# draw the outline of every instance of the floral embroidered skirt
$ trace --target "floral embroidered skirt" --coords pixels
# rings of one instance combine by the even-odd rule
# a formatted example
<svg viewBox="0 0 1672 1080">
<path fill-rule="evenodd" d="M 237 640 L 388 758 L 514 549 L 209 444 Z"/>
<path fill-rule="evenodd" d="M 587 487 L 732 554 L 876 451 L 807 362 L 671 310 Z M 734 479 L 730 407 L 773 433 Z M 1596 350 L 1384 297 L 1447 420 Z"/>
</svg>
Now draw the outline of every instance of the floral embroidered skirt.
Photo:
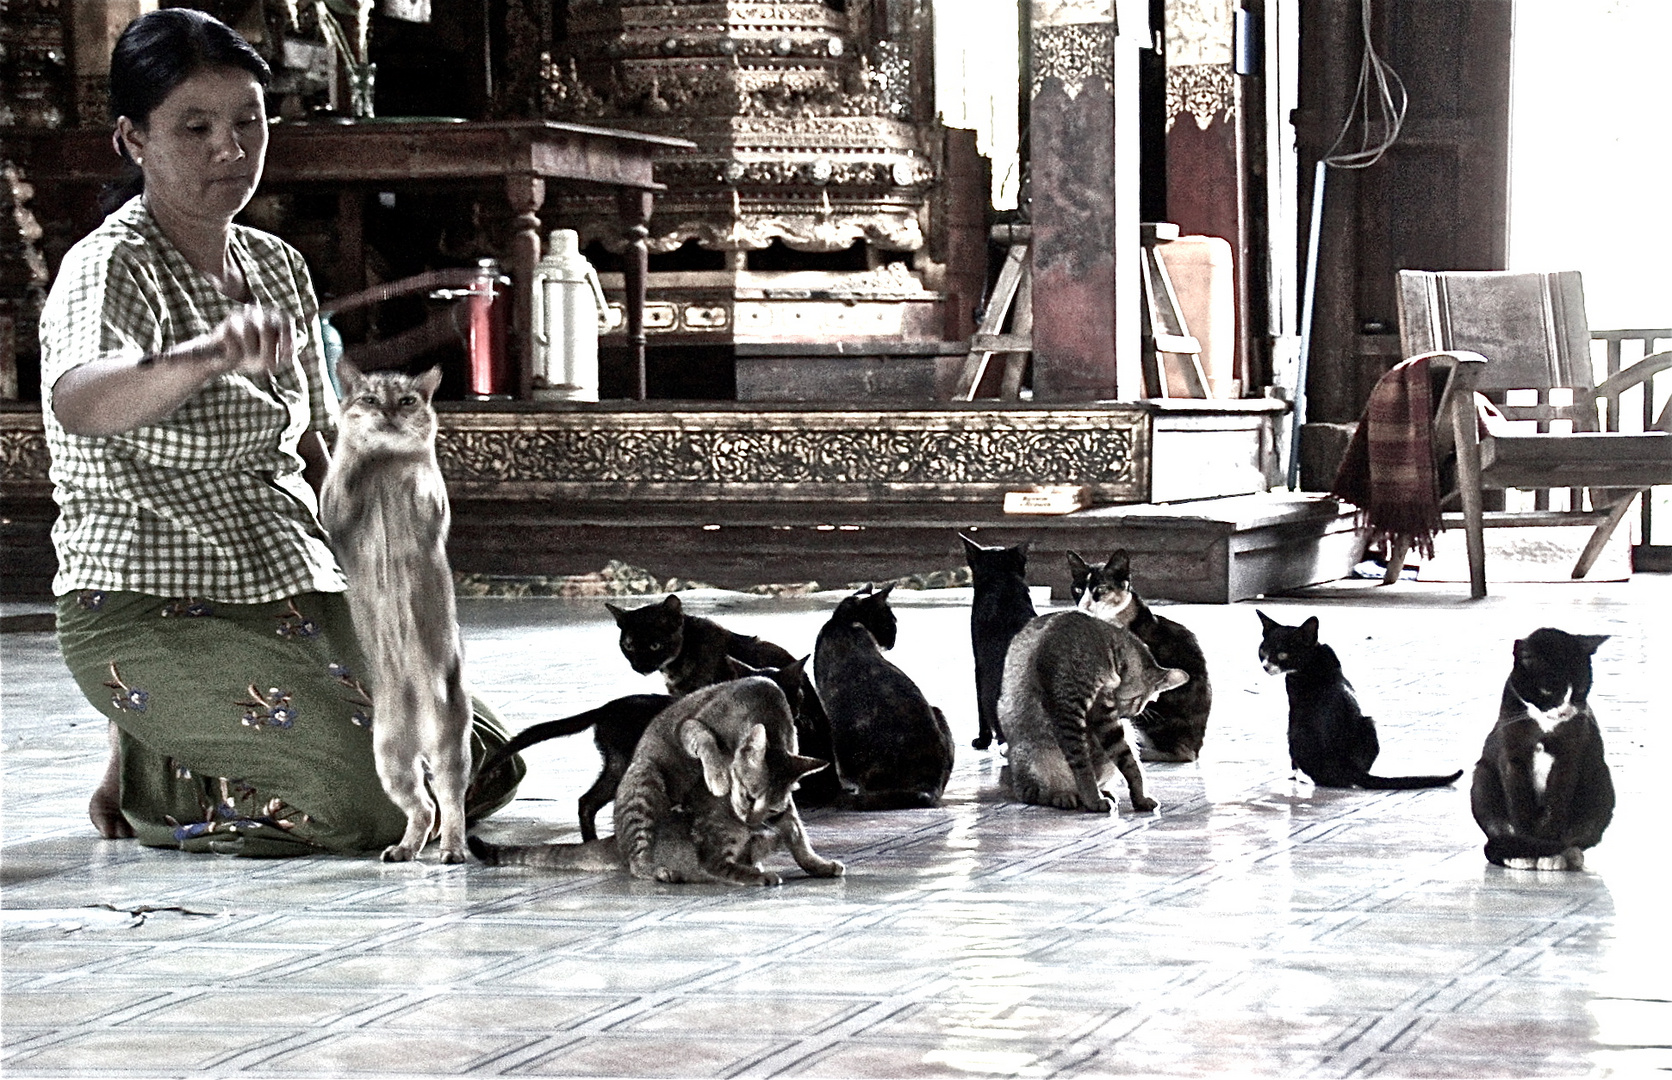
<svg viewBox="0 0 1672 1080">
<path fill-rule="evenodd" d="M 85 696 L 120 728 L 122 810 L 142 844 L 259 857 L 374 851 L 396 842 L 404 832 L 405 817 L 384 793 L 376 772 L 371 741 L 372 703 L 358 677 L 364 663 L 342 594 L 310 593 L 267 604 L 240 604 L 166 599 L 138 593 L 85 591 L 59 597 L 57 621 L 61 652 Z M 471 820 L 482 818 L 510 803 L 525 768 L 519 759 L 476 792 L 466 810 Z M 473 759 L 478 764 L 510 739 L 499 720 L 474 697 Z"/>
</svg>

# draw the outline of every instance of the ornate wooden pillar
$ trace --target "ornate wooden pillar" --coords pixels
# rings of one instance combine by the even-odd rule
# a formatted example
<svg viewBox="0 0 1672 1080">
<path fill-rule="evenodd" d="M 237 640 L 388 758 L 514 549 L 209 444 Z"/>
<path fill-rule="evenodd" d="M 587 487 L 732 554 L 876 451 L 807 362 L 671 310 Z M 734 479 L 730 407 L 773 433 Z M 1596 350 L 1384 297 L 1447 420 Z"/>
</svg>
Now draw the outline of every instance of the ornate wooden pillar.
<svg viewBox="0 0 1672 1080">
<path fill-rule="evenodd" d="M 537 300 L 533 293 L 533 274 L 541 252 L 540 220 L 539 211 L 544 202 L 546 191 L 546 180 L 535 176 L 512 176 L 507 178 L 507 194 L 515 219 L 511 244 L 513 304 L 509 362 L 516 373 L 516 396 L 520 401 L 532 398 L 532 355 L 531 316 L 532 306 Z"/>
<path fill-rule="evenodd" d="M 1030 123 L 1030 185 L 1033 219 L 1034 399 L 1065 402 L 1142 396 L 1138 358 L 1138 193 L 1135 43 L 1119 41 L 1115 0 L 1060 0 L 1034 4 L 1031 32 Z M 1140 3 L 1133 25 L 1142 34 L 1148 22 Z"/>
<path fill-rule="evenodd" d="M 617 195 L 622 227 L 628 241 L 623 260 L 628 342 L 634 361 L 636 400 L 647 399 L 646 340 L 643 317 L 648 269 L 648 226 L 653 206 L 653 194 L 648 190 L 624 189 Z"/>
</svg>

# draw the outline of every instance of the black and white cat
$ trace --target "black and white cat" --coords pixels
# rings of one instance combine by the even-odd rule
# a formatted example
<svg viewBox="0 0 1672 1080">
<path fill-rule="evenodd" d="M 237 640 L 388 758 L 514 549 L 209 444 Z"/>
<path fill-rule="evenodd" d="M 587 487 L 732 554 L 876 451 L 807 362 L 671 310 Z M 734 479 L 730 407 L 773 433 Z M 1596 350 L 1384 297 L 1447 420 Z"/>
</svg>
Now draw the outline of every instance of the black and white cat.
<svg viewBox="0 0 1672 1080">
<path fill-rule="evenodd" d="M 472 715 L 462 673 L 462 647 L 457 627 L 454 587 L 445 548 L 450 521 L 447 491 L 435 452 L 437 420 L 431 401 L 441 376 L 439 367 L 414 377 L 399 371 L 360 372 L 351 362 L 341 361 L 336 368 L 343 390 L 338 436 L 321 494 L 321 518 L 348 581 L 347 598 L 355 631 L 370 664 L 369 679 L 375 710 L 372 737 L 377 772 L 386 793 L 407 818 L 404 836 L 381 853 L 384 861 L 409 861 L 438 833 L 441 862 L 466 861 L 465 794 L 470 781 Z"/>
<path fill-rule="evenodd" d="M 1488 736 L 1474 772 L 1470 801 L 1474 817 L 1486 836 L 1485 856 L 1493 863 L 1515 869 L 1579 870 L 1584 868 L 1584 850 L 1596 845 L 1612 818 L 1616 798 L 1599 727 L 1587 700 L 1592 683 L 1591 658 L 1607 636 L 1575 635 L 1553 628 L 1542 628 L 1514 643 L 1514 664 L 1504 687 L 1498 722 Z"/>
<path fill-rule="evenodd" d="M 1105 790 L 1116 770 L 1125 779 L 1134 811 L 1153 810 L 1158 803 L 1145 792 L 1142 770 L 1126 738 L 1123 720 L 1139 714 L 1161 693 L 1184 684 L 1189 677 L 1181 670 L 1160 667 L 1137 636 L 1114 623 L 1079 609 L 1048 614 L 1032 621 L 1018 633 L 1009 648 L 998 712 L 1008 739 L 1008 763 L 1001 771 L 1001 782 L 1022 802 L 1107 814 L 1116 802 Z"/>
<path fill-rule="evenodd" d="M 913 680 L 881 654 L 896 642 L 897 621 L 886 600 L 892 585 L 873 591 L 870 585 L 842 600 L 818 634 L 814 655 L 814 675 L 829 719 L 836 769 L 848 802 L 856 809 L 885 810 L 935 806 L 939 801 L 953 765 L 955 744 L 941 710 L 931 705 Z"/>
<path fill-rule="evenodd" d="M 1132 587 L 1129 552 L 1117 548 L 1103 565 L 1090 564 L 1073 551 L 1067 553 L 1072 577 L 1071 594 L 1077 605 L 1093 614 L 1099 614 L 1134 633 L 1146 646 L 1159 665 L 1184 671 L 1189 679 L 1182 685 L 1164 692 L 1131 721 L 1140 736 L 1140 755 L 1143 761 L 1168 762 L 1189 762 L 1197 760 L 1204 738 L 1213 698 L 1206 657 L 1195 635 L 1179 622 L 1154 613 Z"/>
<path fill-rule="evenodd" d="M 1298 626 L 1283 625 L 1257 610 L 1263 629 L 1258 655 L 1267 673 L 1285 675 L 1288 700 L 1288 745 L 1292 768 L 1305 773 L 1317 786 L 1402 790 L 1444 786 L 1461 778 L 1462 770 L 1446 775 L 1383 777 L 1368 772 L 1379 753 L 1379 742 L 1373 720 L 1364 713 L 1333 649 L 1318 640 L 1319 620 L 1313 615 Z"/>
<path fill-rule="evenodd" d="M 796 659 L 782 647 L 758 637 L 732 632 L 713 620 L 685 612 L 679 596 L 671 594 L 658 603 L 627 609 L 606 603 L 620 630 L 620 649 L 638 674 L 662 673 L 669 694 L 676 697 L 734 678 L 729 659 L 736 659 L 753 668 L 786 669 Z M 829 725 L 822 702 L 809 679 L 803 687 L 803 703 L 797 718 L 799 742 L 810 756 L 832 760 Z M 804 806 L 824 806 L 836 800 L 841 791 L 833 769 L 809 777 L 798 795 Z"/>
<path fill-rule="evenodd" d="M 695 690 L 662 710 L 647 726 L 617 791 L 614 837 L 574 844 L 501 846 L 470 837 L 470 849 L 488 865 L 525 865 L 549 869 L 590 870 L 626 869 L 635 878 L 668 882 L 707 882 L 770 886 L 780 884 L 781 876 L 758 865 L 773 848 L 784 844 L 800 867 L 815 878 L 841 876 L 843 864 L 819 856 L 808 842 L 792 796 L 797 782 L 828 763 L 799 755 L 789 696 L 799 692 L 802 671 L 797 663 L 779 673 L 777 678 L 751 676 Z"/>
<path fill-rule="evenodd" d="M 983 545 L 960 533 L 967 563 L 972 573 L 971 641 L 973 654 L 979 730 L 971 745 L 976 749 L 987 749 L 995 738 L 1002 743 L 1005 739 L 997 712 L 1006 654 L 1013 638 L 1036 614 L 1026 580 L 1026 558 L 1030 541 L 1009 547 Z"/>
</svg>

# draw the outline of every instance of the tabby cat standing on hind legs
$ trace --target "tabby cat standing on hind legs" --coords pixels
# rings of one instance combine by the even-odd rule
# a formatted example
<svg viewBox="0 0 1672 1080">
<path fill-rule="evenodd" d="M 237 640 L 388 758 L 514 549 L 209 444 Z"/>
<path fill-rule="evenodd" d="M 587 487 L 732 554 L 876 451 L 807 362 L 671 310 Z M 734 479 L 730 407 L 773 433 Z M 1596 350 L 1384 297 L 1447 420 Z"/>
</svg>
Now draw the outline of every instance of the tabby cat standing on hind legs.
<svg viewBox="0 0 1672 1080">
<path fill-rule="evenodd" d="M 1445 786 L 1462 776 L 1461 769 L 1449 775 L 1382 777 L 1368 772 L 1379 753 L 1379 742 L 1373 720 L 1364 713 L 1333 649 L 1318 640 L 1319 619 L 1311 616 L 1298 626 L 1285 626 L 1256 610 L 1264 629 L 1258 655 L 1267 673 L 1285 675 L 1288 700 L 1288 745 L 1292 768 L 1305 773 L 1318 786 L 1400 790 Z"/>
<path fill-rule="evenodd" d="M 732 657 L 754 668 L 786 668 L 795 661 L 791 654 L 771 641 L 730 631 L 712 619 L 687 613 L 678 595 L 669 594 L 662 602 L 629 609 L 606 603 L 620 630 L 619 648 L 638 674 L 662 673 L 669 694 L 676 697 L 735 677 L 728 661 Z M 809 679 L 803 687 L 803 706 L 796 720 L 801 745 L 812 756 L 831 760 L 829 724 L 820 700 Z M 832 769 L 810 777 L 800 791 L 800 802 L 807 806 L 823 806 L 835 800 L 840 791 Z"/>
<path fill-rule="evenodd" d="M 1036 616 L 1026 579 L 1026 555 L 1031 542 L 1026 541 L 1011 547 L 987 546 L 959 534 L 972 575 L 971 637 L 979 724 L 978 736 L 971 744 L 976 749 L 987 749 L 995 738 L 1006 741 L 997 715 L 1006 651 L 1018 631 Z"/>
<path fill-rule="evenodd" d="M 1102 566 L 1089 564 L 1075 552 L 1067 553 L 1072 576 L 1072 596 L 1078 606 L 1132 631 L 1148 648 L 1158 664 L 1185 672 L 1190 677 L 1183 685 L 1164 692 L 1131 721 L 1140 735 L 1140 757 L 1146 761 L 1191 762 L 1199 756 L 1212 704 L 1212 690 L 1205 656 L 1193 632 L 1176 621 L 1153 613 L 1132 587 L 1129 554 L 1125 549 L 1116 549 Z"/>
<path fill-rule="evenodd" d="M 1541 628 L 1514 644 L 1514 664 L 1504 687 L 1498 722 L 1488 736 L 1474 772 L 1471 794 L 1472 813 L 1486 836 L 1485 854 L 1488 861 L 1514 869 L 1545 870 L 1579 870 L 1584 868 L 1584 850 L 1597 845 L 1612 816 L 1616 800 L 1599 727 L 1587 700 L 1592 683 L 1591 658 L 1607 636 L 1572 635 L 1554 628 Z"/>
<path fill-rule="evenodd" d="M 814 655 L 815 678 L 829 717 L 836 772 L 849 801 L 855 809 L 884 810 L 936 806 L 951 772 L 954 756 L 952 735 L 941 711 L 930 704 L 913 680 L 881 654 L 896 642 L 897 620 L 886 602 L 893 585 L 874 590 L 870 585 L 842 600 L 818 634 Z"/>
<path fill-rule="evenodd" d="M 470 781 L 472 710 L 464 685 L 453 583 L 445 549 L 450 519 L 447 492 L 433 446 L 438 423 L 430 401 L 442 375 L 437 366 L 416 377 L 397 371 L 362 372 L 344 360 L 337 367 L 343 390 L 339 435 L 321 495 L 321 517 L 346 576 L 353 625 L 370 665 L 369 677 L 375 710 L 372 732 L 376 767 L 385 791 L 406 816 L 405 835 L 382 852 L 384 861 L 411 861 L 438 830 L 442 863 L 466 861 L 465 798 Z"/>
<path fill-rule="evenodd" d="M 1142 770 L 1126 738 L 1122 720 L 1140 714 L 1159 694 L 1185 684 L 1189 676 L 1181 670 L 1159 666 L 1136 635 L 1114 623 L 1094 602 L 1090 609 L 1055 612 L 1033 620 L 1016 635 L 1008 652 L 998 712 L 1008 739 L 1008 763 L 1001 771 L 1001 781 L 1021 802 L 1106 813 L 1116 805 L 1104 789 L 1116 770 L 1125 779 L 1134 811 L 1154 810 L 1158 803 L 1145 792 Z"/>
<path fill-rule="evenodd" d="M 811 877 L 841 876 L 843 864 L 820 857 L 807 840 L 792 795 L 797 781 L 828 763 L 798 754 L 791 699 L 801 693 L 802 669 L 798 662 L 772 674 L 748 676 L 693 691 L 662 710 L 645 729 L 616 795 L 616 836 L 577 844 L 501 846 L 470 837 L 471 850 L 489 865 L 526 865 L 550 869 L 599 870 L 625 867 L 634 877 L 667 882 L 719 882 L 742 885 L 778 885 L 782 877 L 758 864 L 780 842 Z"/>
</svg>

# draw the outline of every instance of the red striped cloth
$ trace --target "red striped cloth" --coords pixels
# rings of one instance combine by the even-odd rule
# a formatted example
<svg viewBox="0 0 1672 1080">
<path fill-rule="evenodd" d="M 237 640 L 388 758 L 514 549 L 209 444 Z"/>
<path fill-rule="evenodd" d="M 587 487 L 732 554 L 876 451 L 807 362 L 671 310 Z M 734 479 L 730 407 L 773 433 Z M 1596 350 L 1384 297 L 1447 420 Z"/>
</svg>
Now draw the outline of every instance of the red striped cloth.
<svg viewBox="0 0 1672 1080">
<path fill-rule="evenodd" d="M 1373 389 L 1329 493 L 1360 508 L 1360 526 L 1370 531 L 1372 543 L 1404 541 L 1424 558 L 1434 558 L 1434 539 L 1441 526 L 1440 490 L 1432 445 L 1434 398 L 1428 357 L 1420 357 L 1402 362 L 1384 374 Z"/>
</svg>

